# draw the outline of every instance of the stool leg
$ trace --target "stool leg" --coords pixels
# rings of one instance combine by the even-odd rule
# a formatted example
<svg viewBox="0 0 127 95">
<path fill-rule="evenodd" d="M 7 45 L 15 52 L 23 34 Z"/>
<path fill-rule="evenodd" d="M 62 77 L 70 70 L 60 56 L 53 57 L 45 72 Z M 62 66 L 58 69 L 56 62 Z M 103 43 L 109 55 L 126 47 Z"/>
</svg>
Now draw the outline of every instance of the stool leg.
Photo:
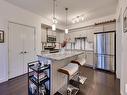
<svg viewBox="0 0 127 95">
<path fill-rule="evenodd" d="M 71 93 L 68 88 L 69 86 L 69 74 L 67 77 L 67 95 L 71 95 Z"/>
<path fill-rule="evenodd" d="M 78 82 L 80 81 L 79 78 L 80 74 L 79 70 L 80 66 L 78 64 Z M 79 88 L 80 83 L 79 85 L 78 83 L 78 88 Z"/>
<path fill-rule="evenodd" d="M 80 82 L 80 79 L 84 81 L 85 82 L 87 78 L 88 77 L 82 76 L 81 75 L 80 71 L 78 71 L 79 73 L 78 77 L 79 75 L 78 80 L 79 78 L 79 83 L 83 84 L 85 83 Z M 81 67 L 79 64 L 79 69 Z M 79 84 L 79 86 L 80 86 L 80 85 Z"/>
</svg>

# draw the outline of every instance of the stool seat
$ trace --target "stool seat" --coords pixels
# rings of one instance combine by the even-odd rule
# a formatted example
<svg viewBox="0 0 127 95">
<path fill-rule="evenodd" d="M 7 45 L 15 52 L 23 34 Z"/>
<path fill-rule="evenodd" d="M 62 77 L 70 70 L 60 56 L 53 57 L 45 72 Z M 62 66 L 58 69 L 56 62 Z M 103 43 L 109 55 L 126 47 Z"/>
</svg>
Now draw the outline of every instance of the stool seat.
<svg viewBox="0 0 127 95">
<path fill-rule="evenodd" d="M 78 64 L 69 63 L 68 65 L 64 67 L 59 69 L 58 71 L 67 75 L 71 76 L 75 74 L 78 70 Z"/>
<path fill-rule="evenodd" d="M 84 58 L 79 58 L 76 60 L 72 60 L 71 63 L 75 63 L 81 66 L 85 65 L 86 61 L 86 59 Z"/>
</svg>

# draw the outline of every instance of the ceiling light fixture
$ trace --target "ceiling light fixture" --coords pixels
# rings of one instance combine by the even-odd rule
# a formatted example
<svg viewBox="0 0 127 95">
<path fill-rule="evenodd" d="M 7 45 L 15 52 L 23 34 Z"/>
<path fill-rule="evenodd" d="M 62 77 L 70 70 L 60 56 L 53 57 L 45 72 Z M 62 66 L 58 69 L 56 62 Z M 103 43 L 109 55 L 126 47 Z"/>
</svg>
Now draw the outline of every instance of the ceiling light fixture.
<svg viewBox="0 0 127 95">
<path fill-rule="evenodd" d="M 56 29 L 57 20 L 55 15 L 56 9 L 56 0 L 53 0 L 53 21 L 52 30 L 55 31 Z"/>
<path fill-rule="evenodd" d="M 72 23 L 76 23 L 73 19 L 72 22 Z"/>
<path fill-rule="evenodd" d="M 84 15 L 84 14 L 79 16 L 78 16 L 72 19 L 72 23 L 77 23 L 83 21 L 88 17 Z"/>
<path fill-rule="evenodd" d="M 84 21 L 84 17 L 80 18 L 83 20 L 81 21 Z"/>
<path fill-rule="evenodd" d="M 65 33 L 68 34 L 68 8 L 65 8 L 66 14 L 66 24 Z"/>
<path fill-rule="evenodd" d="M 56 18 L 52 19 L 53 23 L 57 24 L 58 22 Z"/>
</svg>

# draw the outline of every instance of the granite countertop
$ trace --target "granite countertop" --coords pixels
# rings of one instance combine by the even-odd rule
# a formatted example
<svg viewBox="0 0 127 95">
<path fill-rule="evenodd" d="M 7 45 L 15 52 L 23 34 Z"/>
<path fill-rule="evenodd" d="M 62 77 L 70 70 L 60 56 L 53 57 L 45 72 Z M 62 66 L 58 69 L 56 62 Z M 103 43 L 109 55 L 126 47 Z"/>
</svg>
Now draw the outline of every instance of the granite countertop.
<svg viewBox="0 0 127 95">
<path fill-rule="evenodd" d="M 53 60 L 61 60 L 71 57 L 85 53 L 82 51 L 66 51 L 63 53 L 60 52 L 56 53 L 51 53 L 39 55 L 37 56 L 40 57 L 47 58 Z"/>
</svg>

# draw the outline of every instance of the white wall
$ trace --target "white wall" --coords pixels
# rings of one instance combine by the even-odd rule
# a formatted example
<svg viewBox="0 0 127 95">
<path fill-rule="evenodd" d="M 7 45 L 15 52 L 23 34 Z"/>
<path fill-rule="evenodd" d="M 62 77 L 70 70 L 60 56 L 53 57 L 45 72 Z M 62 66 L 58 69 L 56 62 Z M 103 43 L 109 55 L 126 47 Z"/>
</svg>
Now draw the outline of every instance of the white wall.
<svg viewBox="0 0 127 95">
<path fill-rule="evenodd" d="M 13 5 L 10 5 L 12 4 L 5 2 L 7 1 L 0 0 L 0 29 L 3 29 L 5 32 L 5 43 L 0 43 L 0 82 L 2 82 L 8 80 L 8 31 L 9 33 L 8 28 L 8 21 L 14 22 L 18 23 L 32 26 L 36 27 L 36 51 L 37 49 L 36 53 L 39 54 L 41 50 L 41 25 L 42 21 L 44 23 L 48 23 L 49 25 L 48 21 L 37 15 L 28 11 L 22 9 Z"/>
<path fill-rule="evenodd" d="M 7 76 L 8 72 L 7 70 L 8 58 L 8 50 L 7 52 L 8 48 L 6 47 L 8 47 L 7 43 L 7 39 L 6 38 L 7 38 L 7 34 L 5 34 L 5 39 L 5 43 L 0 43 L 0 82 L 2 82 L 6 80 L 7 80 Z M 8 30 L 6 29 L 5 28 L 5 23 L 3 19 L 2 20 L 0 16 L 0 29 L 2 29 L 6 31 Z"/>
<path fill-rule="evenodd" d="M 121 45 L 120 49 L 122 50 L 118 52 L 121 53 L 121 57 L 119 65 L 120 63 L 121 65 L 121 69 L 120 74 L 121 72 L 120 77 L 120 83 L 121 83 L 120 87 L 121 85 L 120 89 L 121 95 L 127 95 L 127 93 L 125 93 L 125 84 L 127 84 L 127 41 L 126 43 L 127 39 L 127 33 L 123 33 L 123 18 L 122 20 L 124 9 L 125 11 L 125 7 L 127 7 L 127 0 L 119 0 L 119 3 L 117 11 L 117 18 L 119 21 L 118 16 L 119 18 L 119 14 L 122 14 L 122 16 L 120 20 L 121 27 L 118 27 L 117 28 L 117 33 L 119 33 L 119 35 L 122 35 L 117 38 L 121 39 L 121 44 L 118 45 Z M 120 24 L 118 23 L 117 23 L 117 26 Z M 120 11 L 121 9 L 121 13 Z"/>
<path fill-rule="evenodd" d="M 119 78 L 120 80 L 121 76 L 121 57 L 122 43 L 122 27 L 121 23 L 123 22 L 121 22 L 122 16 L 122 11 L 120 8 L 119 13 L 118 15 L 117 13 L 116 27 L 116 65 L 117 63 L 116 68 L 116 72 L 117 78 Z"/>
</svg>

